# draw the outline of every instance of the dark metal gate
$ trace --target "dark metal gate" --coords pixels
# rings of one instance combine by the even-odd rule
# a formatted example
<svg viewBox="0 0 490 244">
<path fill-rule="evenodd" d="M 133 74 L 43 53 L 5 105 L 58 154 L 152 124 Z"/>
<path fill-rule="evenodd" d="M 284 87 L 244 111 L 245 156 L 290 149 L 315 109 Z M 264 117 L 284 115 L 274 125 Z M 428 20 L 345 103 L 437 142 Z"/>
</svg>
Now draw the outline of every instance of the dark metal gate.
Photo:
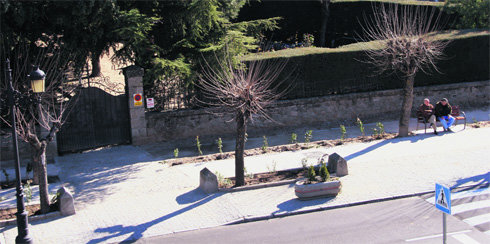
<svg viewBox="0 0 490 244">
<path fill-rule="evenodd" d="M 57 144 L 59 153 L 75 152 L 110 145 L 131 143 L 130 124 L 129 112 L 127 95 L 123 94 L 115 96 L 108 93 L 103 90 L 96 87 L 89 87 L 87 88 L 82 88 L 77 95 L 77 100 L 74 106 L 68 114 L 66 122 L 57 134 Z"/>
</svg>

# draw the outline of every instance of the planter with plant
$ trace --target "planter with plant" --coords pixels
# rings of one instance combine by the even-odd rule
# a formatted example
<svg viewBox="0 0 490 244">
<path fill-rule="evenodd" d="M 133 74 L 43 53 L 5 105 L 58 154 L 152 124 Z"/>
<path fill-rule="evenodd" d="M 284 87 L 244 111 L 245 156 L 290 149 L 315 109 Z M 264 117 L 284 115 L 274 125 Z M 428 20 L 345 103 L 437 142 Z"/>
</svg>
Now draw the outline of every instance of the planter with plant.
<svg viewBox="0 0 490 244">
<path fill-rule="evenodd" d="M 307 200 L 313 198 L 319 197 L 336 196 L 340 192 L 341 186 L 341 182 L 336 178 L 331 177 L 324 162 L 321 162 L 318 171 L 318 175 L 316 174 L 314 166 L 310 166 L 307 170 L 307 178 L 297 181 L 295 185 L 295 193 L 297 197 L 301 200 Z"/>
</svg>

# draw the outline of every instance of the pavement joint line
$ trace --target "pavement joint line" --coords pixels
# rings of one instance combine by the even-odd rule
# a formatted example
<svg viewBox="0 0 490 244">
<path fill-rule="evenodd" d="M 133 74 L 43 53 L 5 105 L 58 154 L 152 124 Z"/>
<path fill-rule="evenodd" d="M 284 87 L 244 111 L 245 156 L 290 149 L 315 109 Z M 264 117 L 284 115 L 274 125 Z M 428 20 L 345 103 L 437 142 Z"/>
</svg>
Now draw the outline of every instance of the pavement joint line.
<svg viewBox="0 0 490 244">
<path fill-rule="evenodd" d="M 363 205 L 374 203 L 387 201 L 400 199 L 414 197 L 434 193 L 434 189 L 430 191 L 427 191 L 396 196 L 375 199 L 357 202 L 343 204 L 332 206 L 322 206 L 314 208 L 294 211 L 289 212 L 266 215 L 247 217 L 226 223 L 225 225 L 234 225 L 239 224 L 259 221 L 285 217 L 322 211 L 341 208 Z M 470 185 L 462 186 L 451 188 L 451 190 L 455 189 L 459 189 L 470 188 L 479 186 L 481 187 L 485 186 L 488 187 L 488 184 L 476 184 Z"/>
<path fill-rule="evenodd" d="M 410 242 L 429 239 L 440 237 L 444 236 L 442 235 L 444 234 L 434 234 L 436 235 L 432 235 L 420 237 L 405 240 L 406 242 Z M 446 234 L 450 236 L 452 235 L 455 235 L 467 233 L 472 232 L 472 230 L 462 230 L 464 231 L 460 231 L 448 233 Z"/>
</svg>

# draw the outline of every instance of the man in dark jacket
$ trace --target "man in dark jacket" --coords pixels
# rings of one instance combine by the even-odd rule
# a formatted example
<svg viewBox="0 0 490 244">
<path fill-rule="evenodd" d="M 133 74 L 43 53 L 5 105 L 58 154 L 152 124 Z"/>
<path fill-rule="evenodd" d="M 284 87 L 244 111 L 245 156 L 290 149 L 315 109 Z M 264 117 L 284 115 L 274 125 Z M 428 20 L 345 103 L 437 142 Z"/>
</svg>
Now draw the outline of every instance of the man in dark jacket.
<svg viewBox="0 0 490 244">
<path fill-rule="evenodd" d="M 451 127 L 455 120 L 451 115 L 452 111 L 452 109 L 446 98 L 441 99 L 441 101 L 437 102 L 435 108 L 435 115 L 439 120 L 443 126 L 444 127 L 444 131 L 450 131 L 452 130 L 448 127 Z"/>
<path fill-rule="evenodd" d="M 438 135 L 437 134 L 436 125 L 436 118 L 434 114 L 434 107 L 431 103 L 430 105 L 430 100 L 427 98 L 425 98 L 423 104 L 420 105 L 417 111 L 417 117 L 422 118 L 424 118 L 425 122 L 431 123 L 430 124 L 430 125 L 434 130 L 434 134 Z"/>
</svg>

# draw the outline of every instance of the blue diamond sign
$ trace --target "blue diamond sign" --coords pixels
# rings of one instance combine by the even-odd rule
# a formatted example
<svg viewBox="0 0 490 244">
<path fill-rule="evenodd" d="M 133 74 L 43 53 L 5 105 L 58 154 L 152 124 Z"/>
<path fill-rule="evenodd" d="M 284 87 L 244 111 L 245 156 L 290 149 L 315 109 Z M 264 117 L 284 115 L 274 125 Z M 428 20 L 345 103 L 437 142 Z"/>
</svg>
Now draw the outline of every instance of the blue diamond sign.
<svg viewBox="0 0 490 244">
<path fill-rule="evenodd" d="M 440 184 L 436 183 L 435 190 L 435 204 L 436 208 L 447 214 L 451 214 L 451 192 L 449 188 Z"/>
</svg>

